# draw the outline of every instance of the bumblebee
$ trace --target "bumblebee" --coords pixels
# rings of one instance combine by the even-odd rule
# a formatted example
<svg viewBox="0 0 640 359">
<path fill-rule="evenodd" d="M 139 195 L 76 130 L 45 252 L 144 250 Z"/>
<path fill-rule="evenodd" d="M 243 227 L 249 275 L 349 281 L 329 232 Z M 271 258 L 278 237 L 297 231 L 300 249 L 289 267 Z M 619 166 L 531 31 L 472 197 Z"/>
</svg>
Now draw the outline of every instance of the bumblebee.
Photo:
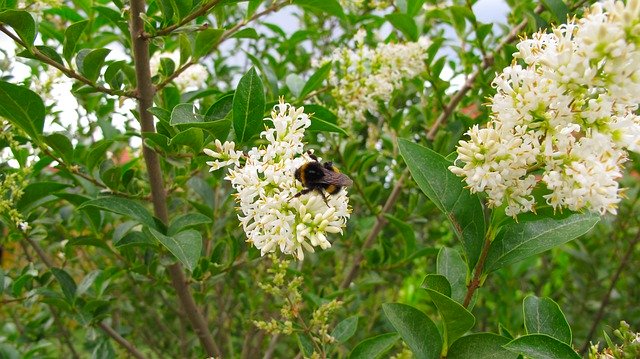
<svg viewBox="0 0 640 359">
<path fill-rule="evenodd" d="M 327 198 L 324 192 L 332 195 L 338 193 L 342 187 L 347 187 L 352 185 L 353 181 L 346 175 L 342 173 L 330 162 L 321 163 L 315 155 L 309 154 L 313 161 L 305 163 L 296 170 L 294 175 L 296 179 L 302 183 L 305 188 L 294 196 L 294 198 L 315 191 L 321 194 L 327 204 Z"/>
</svg>

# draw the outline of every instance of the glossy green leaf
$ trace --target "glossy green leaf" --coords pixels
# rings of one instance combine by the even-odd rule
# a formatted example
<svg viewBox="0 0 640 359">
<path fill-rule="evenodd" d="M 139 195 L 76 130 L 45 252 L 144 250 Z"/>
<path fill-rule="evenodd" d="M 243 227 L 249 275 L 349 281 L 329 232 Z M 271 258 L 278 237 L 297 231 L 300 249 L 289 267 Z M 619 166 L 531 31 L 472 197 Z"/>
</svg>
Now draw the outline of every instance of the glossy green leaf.
<svg viewBox="0 0 640 359">
<path fill-rule="evenodd" d="M 459 338 L 453 343 L 449 349 L 447 355 L 447 359 L 467 359 L 471 358 L 478 359 L 517 359 L 518 355 L 503 348 L 503 346 L 509 342 L 509 339 L 493 333 L 476 333 Z"/>
<path fill-rule="evenodd" d="M 571 214 L 562 218 L 545 218 L 531 217 L 535 220 L 522 220 L 518 223 L 514 222 L 505 226 L 492 243 L 488 253 L 485 265 L 487 273 L 534 255 L 541 253 L 552 248 L 570 241 L 588 232 L 601 218 L 595 214 Z"/>
<path fill-rule="evenodd" d="M 331 132 L 340 133 L 348 137 L 348 133 L 343 129 L 339 127 L 337 123 L 338 119 L 336 115 L 326 108 L 322 106 L 313 104 L 307 104 L 309 105 L 304 105 L 305 113 L 310 114 L 311 124 L 307 129 L 307 131 L 327 132 Z"/>
<path fill-rule="evenodd" d="M 226 119 L 216 119 L 212 116 L 205 116 L 198 113 L 192 104 L 188 103 L 176 105 L 171 113 L 170 122 L 171 125 L 183 129 L 202 128 L 213 134 L 215 138 L 225 140 L 230 130 L 231 122 Z"/>
<path fill-rule="evenodd" d="M 218 42 L 224 31 L 223 29 L 204 29 L 206 30 L 199 31 L 196 36 L 195 45 L 193 52 L 193 57 L 198 58 L 203 57 L 213 50 L 218 44 Z"/>
<path fill-rule="evenodd" d="M 311 356 L 314 352 L 314 348 L 312 339 L 309 336 L 302 333 L 298 333 L 297 332 L 296 337 L 298 341 L 298 345 L 304 357 L 311 357 Z"/>
<path fill-rule="evenodd" d="M 33 138 L 37 138 L 42 132 L 44 124 L 45 112 L 44 102 L 36 93 L 22 86 L 15 85 L 4 81 L 0 81 L 0 116 L 6 118 L 13 124 L 17 126 Z"/>
<path fill-rule="evenodd" d="M 192 127 L 178 133 L 170 140 L 169 145 L 172 146 L 187 146 L 191 148 L 196 152 L 200 151 L 203 145 L 204 139 L 204 135 L 202 129 Z"/>
<path fill-rule="evenodd" d="M 266 99 L 262 82 L 253 66 L 241 79 L 234 94 L 233 103 L 233 124 L 237 143 L 243 143 L 264 129 L 263 120 Z"/>
<path fill-rule="evenodd" d="M 220 98 L 212 105 L 206 110 L 205 116 L 215 119 L 223 119 L 231 112 L 233 104 L 233 100 L 234 94 L 232 93 L 223 96 Z"/>
<path fill-rule="evenodd" d="M 212 222 L 211 218 L 208 217 L 199 213 L 188 213 L 177 217 L 173 220 L 169 226 L 167 234 L 172 235 L 185 229 L 204 224 L 208 224 Z"/>
<path fill-rule="evenodd" d="M 300 6 L 318 10 L 337 17 L 340 18 L 345 18 L 344 12 L 340 4 L 337 0 L 293 0 L 292 3 Z"/>
<path fill-rule="evenodd" d="M 524 320 L 527 334 L 546 334 L 571 346 L 572 338 L 572 331 L 563 313 L 557 303 L 549 298 L 541 298 L 531 295 L 525 298 L 523 302 Z"/>
<path fill-rule="evenodd" d="M 421 287 L 425 289 L 430 289 L 438 292 L 446 296 L 451 297 L 451 286 L 449 282 L 445 276 L 438 274 L 428 274 L 423 281 Z"/>
<path fill-rule="evenodd" d="M 578 359 L 582 358 L 568 345 L 552 337 L 545 334 L 529 334 L 515 339 L 505 345 L 504 348 L 518 354 L 525 355 L 532 359 L 556 359 L 560 358 L 565 359 Z"/>
<path fill-rule="evenodd" d="M 407 9 L 406 11 L 408 15 L 413 17 L 417 15 L 421 9 L 425 1 L 426 0 L 407 0 Z"/>
<path fill-rule="evenodd" d="M 0 23 L 10 26 L 27 46 L 33 45 L 36 35 L 35 21 L 29 12 L 20 10 L 7 10 L 0 12 Z"/>
<path fill-rule="evenodd" d="M 202 236 L 198 231 L 192 230 L 183 231 L 171 236 L 166 236 L 152 228 L 149 229 L 151 234 L 177 258 L 189 271 L 193 271 L 200 257 L 202 248 Z"/>
<path fill-rule="evenodd" d="M 300 75 L 293 73 L 290 74 L 286 76 L 285 82 L 287 86 L 291 92 L 295 97 L 300 98 L 300 93 L 301 93 L 305 83 L 303 79 Z"/>
<path fill-rule="evenodd" d="M 327 63 L 318 69 L 307 81 L 302 89 L 300 93 L 297 97 L 301 98 L 305 98 L 313 91 L 317 89 L 321 86 L 323 82 L 328 76 L 331 70 L 332 63 Z"/>
<path fill-rule="evenodd" d="M 51 268 L 51 271 L 60 285 L 63 293 L 69 302 L 72 302 L 75 297 L 77 287 L 75 282 L 71 276 L 67 272 L 62 269 L 56 268 Z"/>
<path fill-rule="evenodd" d="M 459 178 L 447 169 L 452 163 L 434 151 L 404 139 L 399 139 L 398 143 L 400 151 L 414 179 L 420 188 L 447 217 L 453 226 L 455 232 L 462 242 L 469 267 L 473 267 L 477 261 L 484 241 L 485 224 L 483 208 L 477 195 L 471 195 Z"/>
<path fill-rule="evenodd" d="M 421 311 L 411 306 L 399 303 L 384 303 L 383 310 L 386 316 L 408 346 L 412 351 L 415 358 L 420 359 L 438 359 L 443 345 L 441 336 L 435 324 Z"/>
<path fill-rule="evenodd" d="M 561 0 L 542 0 L 542 4 L 552 13 L 555 19 L 559 23 L 563 23 L 567 21 L 567 15 L 570 11 L 566 4 Z"/>
<path fill-rule="evenodd" d="M 37 51 L 51 59 L 63 66 L 63 61 L 61 57 L 56 50 L 48 46 L 38 45 L 34 47 Z M 17 56 L 33 59 L 39 59 L 35 55 L 27 50 L 24 50 L 17 54 Z"/>
<path fill-rule="evenodd" d="M 357 345 L 351 352 L 349 356 L 350 359 L 378 359 L 383 357 L 395 344 L 400 337 L 397 333 L 386 333 L 370 338 L 364 340 Z"/>
<path fill-rule="evenodd" d="M 88 20 L 83 20 L 70 25 L 65 31 L 64 35 L 63 54 L 64 57 L 69 63 L 75 52 L 77 42 L 82 34 L 86 28 L 89 22 Z"/>
<path fill-rule="evenodd" d="M 26 186 L 23 191 L 23 195 L 17 203 L 16 208 L 21 211 L 29 207 L 39 200 L 55 193 L 61 190 L 66 188 L 71 187 L 71 185 L 63 183 L 46 181 L 48 182 L 40 182 L 32 183 Z"/>
<path fill-rule="evenodd" d="M 83 203 L 78 209 L 91 208 L 96 208 L 101 210 L 123 215 L 136 220 L 142 224 L 156 229 L 156 224 L 150 212 L 143 206 L 137 202 L 126 198 L 111 196 L 113 197 L 106 197 L 100 198 Z"/>
<path fill-rule="evenodd" d="M 413 41 L 417 41 L 419 35 L 417 26 L 415 21 L 412 16 L 405 14 L 397 13 L 393 13 L 385 16 L 385 18 L 409 40 Z"/>
<path fill-rule="evenodd" d="M 407 258 L 411 256 L 415 252 L 416 248 L 416 238 L 414 230 L 412 226 L 405 222 L 389 214 L 385 214 L 385 218 L 399 231 L 403 238 L 405 243 L 404 250 L 404 257 Z"/>
<path fill-rule="evenodd" d="M 86 158 L 85 164 L 88 170 L 92 171 L 98 163 L 100 163 L 105 157 L 106 152 L 113 143 L 113 141 L 109 140 L 101 140 L 92 144 Z"/>
<path fill-rule="evenodd" d="M 235 33 L 232 37 L 235 38 L 241 38 L 258 39 L 259 35 L 258 34 L 254 28 L 245 28 Z"/>
<path fill-rule="evenodd" d="M 64 159 L 70 159 L 73 153 L 73 146 L 69 138 L 65 134 L 61 133 L 53 133 L 44 137 L 44 140 L 47 145 L 51 147 L 58 156 Z"/>
<path fill-rule="evenodd" d="M 436 306 L 443 320 L 444 329 L 444 345 L 448 346 L 464 334 L 474 326 L 475 322 L 475 318 L 470 312 L 457 302 L 445 295 L 431 289 L 426 289 L 427 292 Z"/>
<path fill-rule="evenodd" d="M 99 76 L 106 57 L 110 52 L 111 50 L 104 48 L 96 49 L 85 52 L 85 50 L 81 51 L 78 55 L 76 59 L 79 71 L 84 75 L 91 81 L 95 82 Z"/>
<path fill-rule="evenodd" d="M 439 252 L 437 258 L 437 273 L 446 277 L 451 287 L 451 298 L 459 303 L 463 303 L 467 290 L 467 279 L 468 269 L 466 263 L 462 258 L 457 250 L 443 246 Z"/>
<path fill-rule="evenodd" d="M 335 339 L 337 343 L 344 343 L 354 335 L 357 329 L 358 323 L 358 316 L 352 316 L 343 320 L 337 324 L 331 334 L 331 336 Z"/>
</svg>

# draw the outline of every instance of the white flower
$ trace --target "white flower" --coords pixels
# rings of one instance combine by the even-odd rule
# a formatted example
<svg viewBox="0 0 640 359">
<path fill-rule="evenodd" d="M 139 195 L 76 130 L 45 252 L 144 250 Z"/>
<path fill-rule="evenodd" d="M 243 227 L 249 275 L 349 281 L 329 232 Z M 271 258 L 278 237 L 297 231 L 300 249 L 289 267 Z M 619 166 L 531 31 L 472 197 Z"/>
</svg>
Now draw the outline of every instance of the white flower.
<svg viewBox="0 0 640 359">
<path fill-rule="evenodd" d="M 335 50 L 333 55 L 321 62 L 334 61 L 335 67 L 329 77 L 329 83 L 333 87 L 332 94 L 338 104 L 338 117 L 343 119 L 347 125 L 354 121 L 365 121 L 364 115 L 367 111 L 375 115 L 378 111 L 378 102 L 387 102 L 391 97 L 393 91 L 400 86 L 405 79 L 416 77 L 426 69 L 425 62 L 426 54 L 430 41 L 424 37 L 418 41 L 401 44 L 380 44 L 375 48 L 366 47 L 363 42 L 364 33 L 361 29 L 357 34 L 355 38 L 357 49 L 340 48 Z"/>
<path fill-rule="evenodd" d="M 196 63 L 188 67 L 173 80 L 173 82 L 179 90 L 183 91 L 190 90 L 195 90 L 205 86 L 209 74 L 206 67 L 198 63 Z M 180 55 L 178 51 L 175 51 L 171 53 L 154 53 L 150 60 L 150 70 L 153 77 L 159 72 L 161 60 L 163 58 L 169 58 L 176 64 L 176 70 L 178 69 L 180 62 Z"/>
<path fill-rule="evenodd" d="M 330 233 L 342 233 L 350 214 L 347 194 L 344 189 L 333 195 L 327 195 L 326 202 L 323 195 L 314 191 L 305 195 L 295 197 L 304 187 L 294 177 L 295 170 L 305 163 L 312 160 L 304 150 L 303 138 L 305 129 L 309 127 L 311 122 L 308 115 L 304 113 L 304 108 L 295 108 L 281 99 L 272 112 L 272 117 L 264 120 L 272 121 L 273 127 L 262 132 L 260 136 L 269 142 L 265 147 L 254 147 L 245 154 L 235 151 L 233 142 L 216 143 L 216 151 L 206 150 L 215 160 L 207 163 L 215 170 L 225 165 L 233 165 L 225 178 L 230 181 L 236 192 L 235 197 L 241 213 L 238 217 L 250 243 L 260 250 L 262 255 L 279 250 L 283 253 L 293 255 L 302 261 L 305 252 L 314 252 L 316 247 L 323 249 L 329 248 L 331 244 L 327 237 Z"/>
<path fill-rule="evenodd" d="M 640 42 L 640 0 L 631 0 L 626 4 L 610 1 L 592 6 L 583 19 L 559 26 L 551 33 L 538 33 L 520 42 L 515 57 L 523 60 L 527 67 L 516 64 L 504 69 L 495 79 L 493 84 L 497 91 L 491 102 L 491 119 L 484 130 L 474 126 L 467 134 L 471 138 L 467 141 L 460 141 L 456 165 L 449 168 L 457 176 L 463 176 L 472 192 L 487 192 L 489 206 L 496 207 L 506 202 L 506 213 L 512 216 L 536 209 L 532 191 L 540 184 L 546 185 L 547 193 L 542 197 L 555 209 L 567 208 L 576 211 L 585 209 L 603 214 L 607 212 L 615 214 L 617 206 L 621 199 L 617 180 L 622 176 L 622 165 L 627 159 L 627 151 L 640 151 L 640 118 L 635 113 L 640 102 L 640 50 L 637 46 Z"/>
<path fill-rule="evenodd" d="M 29 225 L 29 223 L 25 221 L 23 221 L 19 223 L 18 226 L 21 231 L 26 232 L 30 230 L 32 228 Z"/>
</svg>

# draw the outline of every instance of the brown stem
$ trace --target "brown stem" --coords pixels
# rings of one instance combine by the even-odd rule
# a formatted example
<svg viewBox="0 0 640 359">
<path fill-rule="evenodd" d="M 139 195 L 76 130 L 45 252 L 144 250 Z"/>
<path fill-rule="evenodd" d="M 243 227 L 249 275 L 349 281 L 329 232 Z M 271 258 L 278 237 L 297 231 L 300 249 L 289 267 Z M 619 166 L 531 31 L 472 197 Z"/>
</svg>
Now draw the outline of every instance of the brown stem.
<svg viewBox="0 0 640 359">
<path fill-rule="evenodd" d="M 611 278 L 609 286 L 601 301 L 598 311 L 593 321 L 592 325 L 583 345 L 580 352 L 584 354 L 588 350 L 590 342 L 594 335 L 597 328 L 605 313 L 605 309 L 608 305 L 610 301 L 611 295 L 623 270 L 627 267 L 630 258 L 637 243 L 640 242 L 640 229 L 634 239 L 629 244 L 628 248 L 621 259 L 616 271 Z"/>
<path fill-rule="evenodd" d="M 184 18 L 178 23 L 159 30 L 154 34 L 147 37 L 154 37 L 163 36 L 167 35 L 176 30 L 200 16 L 204 15 L 212 8 L 222 1 L 220 0 L 213 0 L 201 5 L 199 9 L 195 11 L 188 15 Z"/>
<path fill-rule="evenodd" d="M 451 99 L 447 105 L 440 114 L 427 133 L 427 137 L 429 140 L 433 140 L 438 129 L 451 115 L 457 106 L 465 96 L 468 91 L 472 89 L 476 79 L 480 74 L 483 71 L 493 64 L 495 55 L 501 51 L 503 47 L 517 39 L 518 35 L 526 26 L 528 21 L 524 20 L 510 30 L 512 31 L 496 46 L 494 51 L 483 57 L 481 65 L 471 74 L 467 78 L 464 84 Z M 533 11 L 538 14 L 543 11 L 543 6 L 539 6 Z"/>
<path fill-rule="evenodd" d="M 130 5 L 131 9 L 130 30 L 132 38 L 134 62 L 136 73 L 139 110 L 142 133 L 155 133 L 155 126 L 153 116 L 148 110 L 153 104 L 153 100 L 156 90 L 153 85 L 151 79 L 149 60 L 149 49 L 148 38 L 144 38 L 144 24 L 141 16 L 145 11 L 145 0 L 131 0 Z M 207 355 L 220 357 L 221 353 L 209 330 L 207 322 L 198 309 L 188 286 L 181 264 L 177 262 L 167 267 L 167 270 L 182 306 Z M 168 223 L 168 211 L 166 201 L 166 194 L 163 176 L 158 155 L 150 148 L 143 144 L 143 153 L 149 177 L 154 214 L 164 223 Z"/>
<path fill-rule="evenodd" d="M 361 264 L 364 258 L 364 251 L 373 245 L 374 241 L 386 224 L 387 221 L 384 215 L 389 212 L 399 197 L 405 177 L 407 176 L 407 172 L 405 171 L 398 180 L 397 180 L 391 193 L 384 205 L 381 211 L 377 216 L 375 225 L 367 237 L 351 267 L 347 273 L 348 273 L 340 285 L 340 289 L 344 290 L 349 287 L 349 286 L 356 276 L 359 270 Z"/>
<path fill-rule="evenodd" d="M 15 42 L 24 47 L 30 52 L 32 53 L 35 58 L 57 69 L 67 76 L 67 77 L 75 79 L 89 86 L 99 92 L 115 96 L 135 97 L 132 92 L 128 92 L 106 88 L 95 83 L 89 79 L 71 69 L 43 54 L 35 47 L 29 46 L 2 25 L 0 25 L 0 31 L 4 33 Z"/>
<path fill-rule="evenodd" d="M 141 353 L 128 341 L 124 338 L 116 331 L 113 328 L 106 324 L 101 322 L 98 325 L 104 332 L 112 338 L 130 353 L 133 357 L 140 359 L 146 359 L 146 357 Z"/>
<path fill-rule="evenodd" d="M 488 231 L 480 256 L 476 265 L 475 265 L 473 278 L 467 286 L 467 291 L 463 303 L 464 308 L 468 308 L 474 293 L 476 289 L 480 286 L 481 282 L 481 278 L 483 273 L 485 261 L 488 254 L 491 242 L 490 231 Z"/>
</svg>

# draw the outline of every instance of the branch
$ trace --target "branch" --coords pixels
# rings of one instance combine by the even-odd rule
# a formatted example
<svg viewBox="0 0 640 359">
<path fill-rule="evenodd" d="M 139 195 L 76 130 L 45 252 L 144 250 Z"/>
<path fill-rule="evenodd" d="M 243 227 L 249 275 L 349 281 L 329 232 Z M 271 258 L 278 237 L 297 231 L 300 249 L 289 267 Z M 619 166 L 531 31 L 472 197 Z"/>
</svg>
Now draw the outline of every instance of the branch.
<svg viewBox="0 0 640 359">
<path fill-rule="evenodd" d="M 57 69 L 70 78 L 75 79 L 89 86 L 99 92 L 115 96 L 121 96 L 135 98 L 134 92 L 129 91 L 123 91 L 110 89 L 99 85 L 70 68 L 66 67 L 62 64 L 54 60 L 42 53 L 35 47 L 29 46 L 7 29 L 7 28 L 0 24 L 0 31 L 4 33 L 15 42 L 23 47 L 33 54 L 35 58 Z"/>
<path fill-rule="evenodd" d="M 496 46 L 494 51 L 483 57 L 482 63 L 472 74 L 468 76 L 464 84 L 451 99 L 447 106 L 443 110 L 429 130 L 427 134 L 427 139 L 433 140 L 438 129 L 451 115 L 468 91 L 472 89 L 476 79 L 480 74 L 483 71 L 493 64 L 495 55 L 501 51 L 503 47 L 512 42 L 517 38 L 519 33 L 525 28 L 528 23 L 529 22 L 525 19 L 513 28 L 511 30 L 507 36 Z M 537 14 L 540 14 L 544 8 L 540 5 L 533 11 Z"/>
<path fill-rule="evenodd" d="M 198 10 L 197 10 L 188 15 L 184 18 L 178 23 L 159 30 L 155 34 L 151 35 L 145 35 L 145 37 L 149 38 L 167 35 L 176 30 L 200 16 L 204 15 L 212 8 L 222 1 L 220 0 L 212 0 L 202 5 Z"/>
<path fill-rule="evenodd" d="M 156 133 L 153 115 L 148 110 L 153 104 L 153 100 L 156 90 L 153 85 L 151 79 L 149 60 L 149 49 L 148 38 L 144 38 L 144 24 L 141 16 L 145 13 L 145 0 L 130 0 L 131 9 L 130 28 L 132 39 L 134 60 L 137 83 L 138 103 L 142 133 Z M 177 262 L 167 267 L 168 272 L 181 304 L 204 349 L 208 356 L 222 357 L 221 352 L 209 330 L 207 322 L 198 309 L 191 293 L 181 265 Z M 143 154 L 148 172 L 154 213 L 163 223 L 167 224 L 169 219 L 163 175 L 158 154 L 143 144 Z"/>
<path fill-rule="evenodd" d="M 474 293 L 480 287 L 482 274 L 483 274 L 484 266 L 491 244 L 492 239 L 490 233 L 492 231 L 488 231 L 485 240 L 479 259 L 475 266 L 474 271 L 474 275 L 471 281 L 467 286 L 467 291 L 462 305 L 466 308 L 468 308 Z"/>
<path fill-rule="evenodd" d="M 102 330 L 117 342 L 124 348 L 132 355 L 136 358 L 141 359 L 146 359 L 146 357 L 141 353 L 129 342 L 124 338 L 116 331 L 108 325 L 102 322 L 97 325 L 102 329 Z"/>
<path fill-rule="evenodd" d="M 381 211 L 376 218 L 376 223 L 366 239 L 347 275 L 341 284 L 339 288 L 343 290 L 349 287 L 349 286 L 356 276 L 359 270 L 361 264 L 364 258 L 364 251 L 373 245 L 374 241 L 387 222 L 386 218 L 383 216 L 388 212 L 389 212 L 397 200 L 402 188 L 404 180 L 407 175 L 407 171 L 405 171 L 398 180 L 397 180 L 391 193 L 384 205 Z"/>
</svg>

